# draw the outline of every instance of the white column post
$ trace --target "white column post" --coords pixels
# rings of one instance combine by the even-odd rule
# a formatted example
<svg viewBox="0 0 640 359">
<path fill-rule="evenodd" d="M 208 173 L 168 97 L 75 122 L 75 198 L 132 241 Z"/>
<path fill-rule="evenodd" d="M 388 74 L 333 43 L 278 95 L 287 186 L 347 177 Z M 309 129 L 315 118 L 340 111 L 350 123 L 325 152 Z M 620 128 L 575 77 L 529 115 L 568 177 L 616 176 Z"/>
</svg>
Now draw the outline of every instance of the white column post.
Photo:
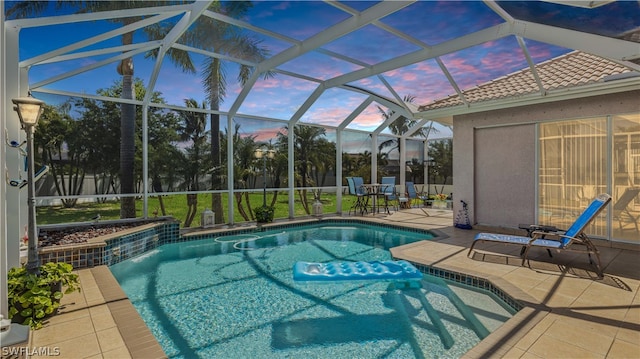
<svg viewBox="0 0 640 359">
<path fill-rule="evenodd" d="M 371 163 L 371 183 L 376 183 L 378 182 L 377 175 L 377 142 L 378 138 L 377 134 L 373 133 L 371 135 L 372 141 L 371 150 L 372 154 Z"/>
<path fill-rule="evenodd" d="M 342 130 L 338 129 L 336 132 L 336 210 L 337 214 L 342 215 L 342 178 L 343 174 L 342 155 L 343 150 L 342 143 Z"/>
<path fill-rule="evenodd" d="M 0 184 L 0 343 L 4 346 L 28 341 L 30 327 L 17 324 L 12 324 L 8 318 L 8 295 L 7 276 L 9 268 L 20 266 L 19 242 L 26 217 L 27 210 L 26 201 L 26 193 L 21 196 L 20 189 L 7 186 L 3 179 Z M 22 132 L 17 114 L 13 109 L 11 99 L 21 97 L 19 61 L 19 28 L 5 28 L 5 19 L 3 11 L 0 15 L 0 46 L 3 50 L 0 54 L 0 134 L 2 141 L 8 136 L 20 142 Z M 10 174 L 17 175 L 21 162 L 20 153 L 12 149 L 8 151 L 4 142 L 0 151 L 0 164 L 4 176 L 5 168 L 11 169 Z M 27 95 L 27 87 L 22 87 L 23 95 Z"/>
</svg>

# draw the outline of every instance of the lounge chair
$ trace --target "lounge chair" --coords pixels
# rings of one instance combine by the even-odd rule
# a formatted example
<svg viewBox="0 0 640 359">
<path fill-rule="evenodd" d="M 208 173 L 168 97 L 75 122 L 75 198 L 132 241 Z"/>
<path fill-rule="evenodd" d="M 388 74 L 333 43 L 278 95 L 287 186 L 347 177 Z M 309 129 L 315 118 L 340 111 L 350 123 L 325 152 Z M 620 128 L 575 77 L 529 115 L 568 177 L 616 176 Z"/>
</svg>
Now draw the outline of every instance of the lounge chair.
<svg viewBox="0 0 640 359">
<path fill-rule="evenodd" d="M 575 221 L 566 231 L 534 231 L 531 237 L 509 235 L 490 233 L 481 233 L 477 234 L 468 252 L 469 257 L 477 243 L 488 242 L 507 244 L 513 244 L 525 247 L 521 254 L 523 267 L 527 258 L 529 250 L 533 247 L 545 249 L 549 250 L 554 249 L 558 251 L 573 251 L 587 253 L 591 264 L 594 264 L 592 259 L 591 254 L 595 254 L 596 258 L 595 266 L 599 277 L 603 277 L 601 263 L 598 249 L 590 240 L 584 232 L 585 229 L 593 220 L 606 206 L 611 200 L 611 196 L 607 194 L 599 194 L 589 205 Z M 573 244 L 585 246 L 574 249 Z"/>
<path fill-rule="evenodd" d="M 630 187 L 625 189 L 625 190 L 618 200 L 614 202 L 613 207 L 613 215 L 614 219 L 618 220 L 621 232 L 626 229 L 626 226 L 630 223 L 635 225 L 635 231 L 640 232 L 639 224 L 640 220 L 640 214 L 634 215 L 630 212 L 629 207 L 631 203 L 640 193 L 640 187 Z"/>
</svg>

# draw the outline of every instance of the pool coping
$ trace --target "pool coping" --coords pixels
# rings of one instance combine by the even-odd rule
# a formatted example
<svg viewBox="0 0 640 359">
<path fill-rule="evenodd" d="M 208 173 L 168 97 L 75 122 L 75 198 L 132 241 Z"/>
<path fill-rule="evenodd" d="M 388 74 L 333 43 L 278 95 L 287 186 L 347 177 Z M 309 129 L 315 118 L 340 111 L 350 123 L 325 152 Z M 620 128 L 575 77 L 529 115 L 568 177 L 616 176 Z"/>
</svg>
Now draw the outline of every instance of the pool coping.
<svg viewBox="0 0 640 359">
<path fill-rule="evenodd" d="M 168 358 L 161 346 L 131 302 L 111 272 L 108 266 L 102 265 L 89 269 L 91 272 L 108 308 L 122 338 L 132 358 Z"/>
</svg>

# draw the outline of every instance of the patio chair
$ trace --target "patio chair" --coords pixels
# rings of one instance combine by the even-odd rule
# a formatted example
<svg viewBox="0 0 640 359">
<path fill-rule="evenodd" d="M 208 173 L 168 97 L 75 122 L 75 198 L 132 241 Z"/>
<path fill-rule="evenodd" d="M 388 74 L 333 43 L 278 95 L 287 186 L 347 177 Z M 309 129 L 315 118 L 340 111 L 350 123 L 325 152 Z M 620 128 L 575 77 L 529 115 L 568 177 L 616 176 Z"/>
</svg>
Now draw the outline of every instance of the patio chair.
<svg viewBox="0 0 640 359">
<path fill-rule="evenodd" d="M 407 193 L 409 207 L 412 207 L 414 202 L 417 200 L 421 200 L 423 204 L 427 200 L 427 196 L 417 192 L 415 184 L 413 182 L 407 181 L 405 186 L 406 188 L 406 195 Z"/>
<path fill-rule="evenodd" d="M 596 255 L 596 261 L 595 266 L 599 277 L 603 278 L 601 263 L 598 249 L 590 240 L 584 232 L 585 229 L 593 220 L 606 206 L 611 200 L 611 196 L 607 194 L 599 194 L 589 205 L 575 221 L 566 231 L 533 231 L 532 237 L 487 233 L 481 233 L 477 234 L 468 252 L 468 258 L 477 244 L 483 242 L 488 242 L 506 244 L 513 244 L 525 247 L 523 252 L 521 252 L 523 267 L 527 258 L 530 249 L 533 247 L 545 249 L 554 249 L 558 251 L 573 251 L 587 253 L 591 264 L 594 265 L 591 254 Z M 573 244 L 585 246 L 574 249 Z"/>
<path fill-rule="evenodd" d="M 400 203 L 404 203 L 408 201 L 406 197 L 398 195 L 396 188 L 395 181 L 395 176 L 390 176 L 386 177 L 383 177 L 381 181 L 380 194 L 384 195 L 385 201 L 385 211 L 390 215 L 389 204 L 393 206 L 394 210 L 399 211 Z"/>
<path fill-rule="evenodd" d="M 397 198 L 395 184 L 395 176 L 389 177 L 383 177 L 381 180 L 380 192 L 379 190 L 380 195 L 384 197 L 384 211 L 390 214 L 389 204 L 393 202 L 397 202 Z"/>
<path fill-rule="evenodd" d="M 629 208 L 632 202 L 640 193 L 640 187 L 628 187 L 613 205 L 613 216 L 617 221 L 618 219 L 621 233 L 625 229 L 629 222 L 635 226 L 635 231 L 640 232 L 639 226 L 640 218 L 640 214 L 634 215 L 630 212 Z"/>
<path fill-rule="evenodd" d="M 349 194 L 356 196 L 356 200 L 349 210 L 349 215 L 353 209 L 355 215 L 356 211 L 360 211 L 360 214 L 367 212 L 368 198 L 368 194 L 365 187 L 363 185 L 363 181 L 362 177 L 347 177 L 347 180 L 349 188 Z"/>
<path fill-rule="evenodd" d="M 424 207 L 426 207 L 428 197 L 421 192 L 418 192 L 414 183 L 407 180 L 405 187 L 406 187 L 406 192 L 408 200 L 408 204 L 409 208 L 413 208 L 413 203 L 417 200 L 421 201 Z M 427 216 L 431 215 L 423 208 L 418 205 L 419 209 Z"/>
</svg>

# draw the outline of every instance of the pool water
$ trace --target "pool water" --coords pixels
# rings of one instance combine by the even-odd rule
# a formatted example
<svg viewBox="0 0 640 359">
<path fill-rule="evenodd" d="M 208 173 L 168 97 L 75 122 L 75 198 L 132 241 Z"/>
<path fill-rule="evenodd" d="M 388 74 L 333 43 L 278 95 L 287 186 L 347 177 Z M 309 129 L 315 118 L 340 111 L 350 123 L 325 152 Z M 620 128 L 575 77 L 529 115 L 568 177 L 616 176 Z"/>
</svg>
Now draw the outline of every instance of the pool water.
<svg viewBox="0 0 640 359">
<path fill-rule="evenodd" d="M 313 284 L 293 282 L 292 267 L 296 261 L 316 262 L 390 260 L 389 247 L 425 239 L 425 234 L 372 226 L 350 225 L 314 225 L 270 232 L 261 232 L 227 236 L 161 246 L 155 250 L 112 266 L 112 272 L 169 357 L 176 358 L 379 358 L 459 358 L 489 333 L 511 317 L 514 311 L 487 294 L 429 276 L 418 282 L 367 281 Z"/>
</svg>

